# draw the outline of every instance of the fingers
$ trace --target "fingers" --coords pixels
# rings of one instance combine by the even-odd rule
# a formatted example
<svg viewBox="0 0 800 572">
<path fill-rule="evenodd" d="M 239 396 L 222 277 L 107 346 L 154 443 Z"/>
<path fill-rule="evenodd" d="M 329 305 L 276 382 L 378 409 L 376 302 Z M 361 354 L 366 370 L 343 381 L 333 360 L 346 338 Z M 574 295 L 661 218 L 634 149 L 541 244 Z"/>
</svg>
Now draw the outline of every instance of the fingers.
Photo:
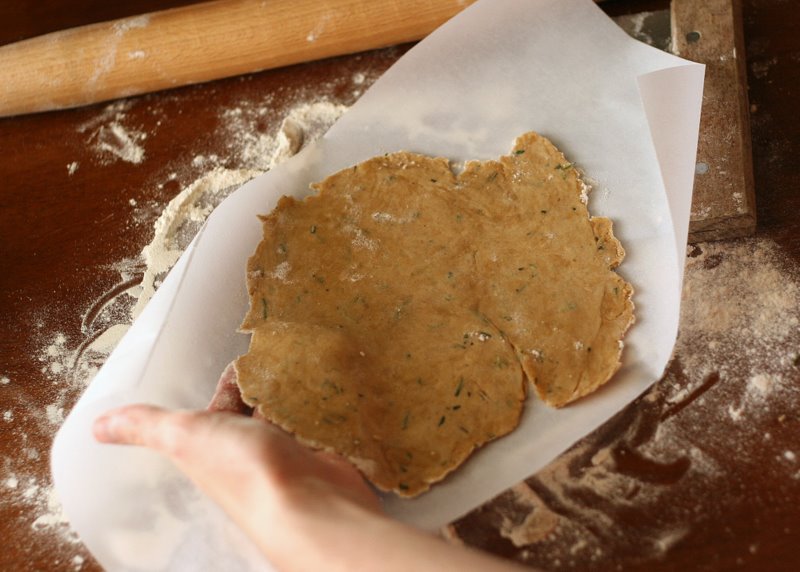
<svg viewBox="0 0 800 572">
<path fill-rule="evenodd" d="M 270 448 L 266 441 L 272 439 L 273 429 L 243 416 L 228 413 L 192 411 L 169 411 L 162 408 L 148 405 L 129 405 L 108 412 L 97 419 L 93 426 L 94 437 L 100 442 L 127 445 L 143 446 L 162 453 L 173 461 L 190 476 L 198 474 L 213 481 L 220 481 L 224 473 L 218 465 L 232 462 L 242 466 L 258 452 Z"/>
<path fill-rule="evenodd" d="M 160 429 L 164 422 L 164 417 L 169 414 L 164 410 L 155 406 L 143 405 L 131 405 L 112 410 L 100 416 L 93 425 L 93 433 L 98 442 L 109 443 L 146 446 L 152 448 L 157 448 L 157 442 L 160 438 Z"/>
<path fill-rule="evenodd" d="M 216 388 L 215 393 L 207 407 L 208 411 L 226 411 L 237 413 L 250 414 L 251 410 L 242 400 L 240 390 L 237 384 L 237 375 L 233 361 L 225 369 L 220 377 Z"/>
<path fill-rule="evenodd" d="M 161 453 L 171 460 L 188 476 L 224 505 L 237 504 L 237 492 L 243 498 L 253 491 L 258 482 L 269 481 L 276 468 L 274 451 L 281 451 L 285 437 L 272 427 L 241 415 L 219 412 L 195 411 L 171 411 L 148 405 L 129 405 L 108 412 L 97 419 L 93 427 L 94 436 L 99 442 L 143 446 Z"/>
<path fill-rule="evenodd" d="M 336 454 L 322 451 L 314 452 L 317 461 L 321 463 L 321 470 L 324 474 L 327 481 L 334 486 L 345 496 L 362 506 L 378 514 L 383 512 L 380 500 L 375 491 L 351 462 Z"/>
<path fill-rule="evenodd" d="M 188 437 L 195 432 L 203 430 L 211 420 L 211 416 L 200 412 L 176 411 L 169 411 L 156 406 L 137 404 L 122 407 L 108 412 L 97 418 L 93 426 L 93 434 L 98 441 L 106 443 L 145 446 L 173 457 L 193 440 Z"/>
<path fill-rule="evenodd" d="M 169 411 L 156 406 L 137 404 L 122 407 L 108 412 L 98 418 L 93 425 L 94 436 L 99 442 L 143 446 L 161 452 L 175 461 L 197 463 L 212 457 L 217 460 L 231 453 L 241 455 L 247 449 L 257 449 L 265 444 L 264 439 L 273 438 L 274 429 L 243 416 L 219 412 L 183 411 Z"/>
<path fill-rule="evenodd" d="M 272 425 L 241 415 L 218 412 L 171 411 L 148 405 L 129 405 L 106 413 L 96 420 L 93 431 L 98 442 L 145 446 L 163 454 L 213 499 L 253 538 L 263 547 L 274 546 L 275 537 L 263 537 L 265 523 L 299 511 L 318 511 L 345 501 L 375 513 L 380 512 L 380 502 L 353 465 L 338 456 L 312 451 Z"/>
<path fill-rule="evenodd" d="M 92 431 L 99 442 L 143 446 L 159 452 L 168 458 L 202 490 L 221 506 L 238 525 L 265 549 L 271 546 L 259 533 L 265 526 L 261 519 L 272 520 L 277 519 L 281 490 L 272 484 L 275 480 L 272 476 L 276 469 L 274 452 L 282 447 L 283 439 L 288 439 L 273 428 L 244 416 L 227 413 L 208 412 L 171 411 L 148 405 L 130 405 L 110 411 L 97 419 Z"/>
</svg>

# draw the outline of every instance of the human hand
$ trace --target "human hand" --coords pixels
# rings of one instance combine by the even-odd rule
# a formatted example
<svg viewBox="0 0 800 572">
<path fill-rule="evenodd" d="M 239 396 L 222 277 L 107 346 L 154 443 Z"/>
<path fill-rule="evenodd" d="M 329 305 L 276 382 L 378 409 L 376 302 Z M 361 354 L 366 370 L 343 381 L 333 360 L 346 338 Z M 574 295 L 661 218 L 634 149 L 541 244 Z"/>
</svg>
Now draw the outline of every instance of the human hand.
<svg viewBox="0 0 800 572">
<path fill-rule="evenodd" d="M 265 554 L 276 563 L 283 560 L 284 554 L 294 543 L 293 538 L 287 538 L 287 529 L 306 528 L 305 518 L 347 514 L 349 518 L 364 519 L 381 511 L 378 499 L 355 468 L 348 462 L 334 455 L 310 450 L 277 428 L 261 421 L 230 413 L 214 412 L 169 411 L 149 405 L 131 405 L 111 411 L 97 419 L 93 431 L 99 442 L 144 446 L 160 452 L 170 459 L 230 516 L 258 545 Z"/>
<path fill-rule="evenodd" d="M 312 451 L 273 425 L 249 416 L 251 412 L 241 400 L 233 368 L 229 367 L 222 375 L 208 412 L 170 411 L 149 405 L 131 405 L 111 411 L 97 419 L 93 428 L 95 436 L 100 442 L 148 447 L 167 456 L 210 497 L 220 505 L 237 525 L 251 538 L 272 563 L 280 570 L 326 570 L 330 572 L 379 569 L 388 572 L 413 570 L 423 572 L 456 569 L 466 572 L 474 570 L 485 572 L 519 570 L 516 565 L 467 549 L 455 547 L 383 516 L 377 496 L 351 464 L 337 455 Z"/>
</svg>

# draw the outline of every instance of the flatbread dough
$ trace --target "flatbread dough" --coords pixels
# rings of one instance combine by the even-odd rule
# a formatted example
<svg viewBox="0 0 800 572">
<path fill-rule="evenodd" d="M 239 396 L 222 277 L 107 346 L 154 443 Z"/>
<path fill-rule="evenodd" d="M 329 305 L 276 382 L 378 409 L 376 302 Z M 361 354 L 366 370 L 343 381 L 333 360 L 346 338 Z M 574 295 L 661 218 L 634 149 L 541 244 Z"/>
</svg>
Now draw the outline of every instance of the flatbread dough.
<svg viewBox="0 0 800 572">
<path fill-rule="evenodd" d="M 319 193 L 300 201 L 285 196 L 264 220 L 264 238 L 247 264 L 250 308 L 241 329 L 252 334 L 249 352 L 235 362 L 244 401 L 309 445 L 338 452 L 352 460 L 377 487 L 405 496 L 417 495 L 460 465 L 474 449 L 513 430 L 520 419 L 528 378 L 544 401 L 559 408 L 605 383 L 619 367 L 623 335 L 633 320 L 632 288 L 613 271 L 625 255 L 607 219 L 588 216 L 585 187 L 572 165 L 547 139 L 530 132 L 518 138 L 511 153 L 497 161 L 471 162 L 456 176 L 447 160 L 404 152 L 378 157 L 336 173 L 313 187 Z"/>
</svg>

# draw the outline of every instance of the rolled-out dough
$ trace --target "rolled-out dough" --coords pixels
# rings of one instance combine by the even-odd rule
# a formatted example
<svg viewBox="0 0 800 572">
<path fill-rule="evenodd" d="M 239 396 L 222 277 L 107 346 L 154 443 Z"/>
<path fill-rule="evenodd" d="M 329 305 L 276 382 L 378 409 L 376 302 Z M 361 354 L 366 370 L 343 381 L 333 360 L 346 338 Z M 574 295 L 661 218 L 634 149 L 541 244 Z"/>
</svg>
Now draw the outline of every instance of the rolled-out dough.
<svg viewBox="0 0 800 572">
<path fill-rule="evenodd" d="M 457 176 L 447 160 L 404 152 L 378 157 L 336 173 L 314 187 L 318 193 L 300 201 L 285 196 L 264 220 L 264 238 L 247 264 L 250 308 L 241 329 L 252 334 L 249 352 L 237 360 L 236 367 L 244 401 L 309 445 L 335 451 L 351 459 L 376 486 L 407 497 L 422 493 L 462 463 L 478 447 L 511 431 L 519 423 L 528 379 L 544 401 L 559 408 L 605 384 L 619 366 L 623 335 L 633 320 L 632 287 L 613 271 L 625 255 L 607 219 L 588 216 L 585 188 L 573 166 L 547 139 L 530 132 L 518 138 L 510 154 L 495 161 L 469 162 Z"/>
</svg>

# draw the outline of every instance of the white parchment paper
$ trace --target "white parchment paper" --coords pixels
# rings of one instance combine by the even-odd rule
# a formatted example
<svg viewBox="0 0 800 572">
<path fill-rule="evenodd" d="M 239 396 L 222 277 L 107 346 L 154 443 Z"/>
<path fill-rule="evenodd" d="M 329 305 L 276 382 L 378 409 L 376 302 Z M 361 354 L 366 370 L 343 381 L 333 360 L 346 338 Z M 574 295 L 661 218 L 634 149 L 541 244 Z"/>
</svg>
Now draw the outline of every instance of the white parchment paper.
<svg viewBox="0 0 800 572">
<path fill-rule="evenodd" d="M 309 184 L 347 166 L 385 152 L 408 150 L 460 160 L 495 158 L 509 151 L 515 136 L 532 129 L 548 137 L 595 182 L 589 205 L 593 214 L 613 217 L 616 233 L 629 253 L 619 272 L 634 285 L 638 319 L 626 339 L 623 369 L 601 391 L 562 410 L 552 410 L 530 397 L 521 425 L 514 433 L 487 446 L 432 491 L 412 501 L 386 497 L 386 510 L 398 519 L 431 529 L 449 522 L 538 470 L 571 444 L 611 416 L 661 376 L 675 342 L 702 91 L 703 68 L 631 40 L 589 0 L 481 0 L 464 11 L 401 58 L 318 142 L 290 161 L 245 185 L 219 206 L 92 383 L 57 435 L 52 455 L 55 485 L 70 521 L 99 562 L 110 570 L 262 570 L 265 562 L 219 510 L 158 455 L 141 449 L 96 445 L 90 434 L 91 420 L 111 407 L 133 402 L 148 402 L 170 407 L 203 408 L 209 400 L 220 372 L 231 359 L 246 350 L 248 338 L 235 332 L 247 308 L 244 265 L 262 235 L 256 214 L 269 212 L 282 194 L 306 195 Z"/>
</svg>

